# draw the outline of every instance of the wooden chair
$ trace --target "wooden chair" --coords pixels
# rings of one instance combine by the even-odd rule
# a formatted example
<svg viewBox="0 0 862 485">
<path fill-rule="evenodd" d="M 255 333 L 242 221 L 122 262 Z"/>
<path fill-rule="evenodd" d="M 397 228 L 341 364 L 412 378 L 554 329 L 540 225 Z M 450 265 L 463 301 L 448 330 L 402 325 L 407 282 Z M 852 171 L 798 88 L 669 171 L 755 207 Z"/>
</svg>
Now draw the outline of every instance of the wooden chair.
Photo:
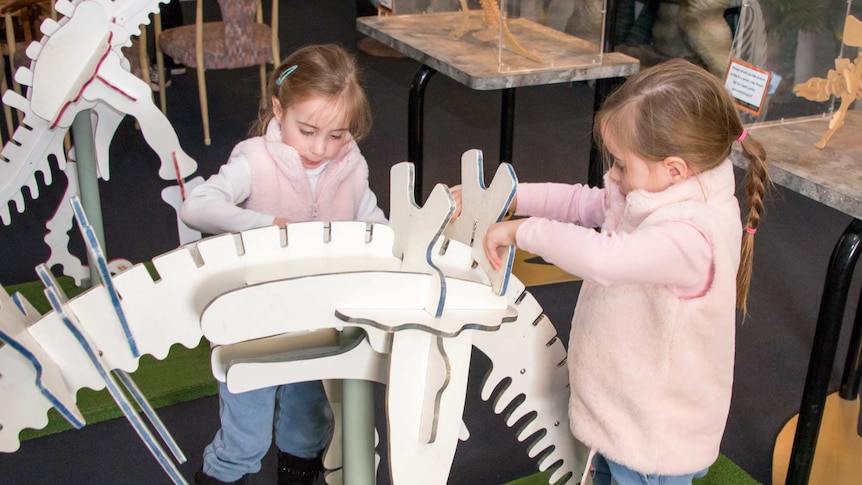
<svg viewBox="0 0 862 485">
<path fill-rule="evenodd" d="M 5 31 L 5 35 L 0 38 L 0 54 L 7 59 L 0 59 L 0 65 L 3 69 L 0 84 L 0 97 L 9 87 L 5 74 L 5 64 L 8 60 L 12 83 L 12 89 L 21 94 L 21 88 L 14 78 L 17 67 L 30 64 L 25 52 L 28 45 L 41 37 L 39 28 L 43 20 L 49 16 L 56 20 L 57 16 L 52 0 L 0 0 L 0 12 L 5 20 L 0 28 Z M 8 137 L 11 138 L 14 128 L 13 118 L 10 107 L 4 104 L 3 108 Z"/>
<path fill-rule="evenodd" d="M 211 144 L 205 78 L 205 69 L 232 69 L 260 65 L 262 98 L 266 95 L 266 64 L 279 62 L 278 15 L 278 0 L 272 0 L 272 13 L 270 25 L 264 24 L 261 0 L 218 0 L 222 21 L 203 22 L 203 0 L 197 0 L 195 24 L 171 28 L 156 33 L 157 61 L 160 71 L 160 91 L 164 93 L 164 81 L 163 54 L 170 55 L 177 63 L 196 68 L 203 125 L 205 146 Z M 162 110 L 166 109 L 163 97 Z"/>
<path fill-rule="evenodd" d="M 14 130 L 14 126 L 11 109 L 3 102 L 3 109 L 6 127 L 7 136 L 10 140 Z M 5 71 L 5 61 L 4 56 L 0 53 L 0 96 L 8 90 L 8 86 Z M 0 146 L 5 145 L 5 139 L 1 131 L 0 134 Z"/>
</svg>

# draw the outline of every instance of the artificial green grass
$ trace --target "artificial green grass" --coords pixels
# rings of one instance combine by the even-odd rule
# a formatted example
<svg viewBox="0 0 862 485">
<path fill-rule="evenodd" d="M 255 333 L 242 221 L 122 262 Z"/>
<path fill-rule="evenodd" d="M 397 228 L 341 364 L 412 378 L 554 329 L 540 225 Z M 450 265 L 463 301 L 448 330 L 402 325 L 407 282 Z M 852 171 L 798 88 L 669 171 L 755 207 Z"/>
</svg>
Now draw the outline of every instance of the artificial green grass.
<svg viewBox="0 0 862 485">
<path fill-rule="evenodd" d="M 195 348 L 189 350 L 181 345 L 175 345 L 165 360 L 160 361 L 147 354 L 140 359 L 138 369 L 130 375 L 154 409 L 217 394 L 217 385 L 210 368 L 210 345 L 205 340 Z M 98 392 L 84 387 L 77 393 L 77 404 L 88 425 L 123 416 L 120 410 L 105 388 Z M 19 436 L 21 441 L 72 429 L 71 425 L 52 408 L 49 412 L 49 421 L 47 427 L 40 429 L 24 429 Z"/>
</svg>

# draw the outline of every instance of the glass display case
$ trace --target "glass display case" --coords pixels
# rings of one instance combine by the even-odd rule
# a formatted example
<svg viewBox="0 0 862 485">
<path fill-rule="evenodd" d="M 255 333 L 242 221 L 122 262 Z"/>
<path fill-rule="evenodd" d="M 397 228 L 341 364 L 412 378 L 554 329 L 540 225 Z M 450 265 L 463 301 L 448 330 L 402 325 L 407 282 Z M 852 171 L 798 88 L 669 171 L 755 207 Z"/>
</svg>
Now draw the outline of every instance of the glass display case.
<svg viewBox="0 0 862 485">
<path fill-rule="evenodd" d="M 456 59 L 502 73 L 571 68 L 596 65 L 602 63 L 602 44 L 605 6 L 603 0 L 571 1 L 567 0 L 385 0 L 379 3 L 381 15 L 388 16 L 387 26 L 408 32 L 419 49 L 438 59 Z"/>
<path fill-rule="evenodd" d="M 854 329 L 846 356 L 839 396 L 826 405 L 845 314 L 848 295 L 860 249 L 858 242 L 862 234 L 862 121 L 862 106 L 858 101 L 862 96 L 862 26 L 860 4 L 844 0 L 761 0 L 755 9 L 754 0 L 743 0 L 729 67 L 738 70 L 738 78 L 727 77 L 746 117 L 748 131 L 765 149 L 771 181 L 853 218 L 837 240 L 827 267 L 798 416 L 791 419 L 775 440 L 772 482 L 799 485 L 809 483 L 834 483 L 836 477 L 856 476 L 849 465 L 859 462 L 852 449 L 838 438 L 842 427 L 847 427 L 847 436 L 855 433 L 856 421 L 846 419 L 839 402 L 858 400 L 859 350 L 862 345 L 862 335 Z M 820 433 L 821 422 L 834 424 L 833 433 Z M 765 25 L 764 34 L 751 35 L 758 23 Z M 742 167 L 748 166 L 741 156 L 733 162 Z"/>
<path fill-rule="evenodd" d="M 739 101 L 747 122 L 754 124 L 829 118 L 850 107 L 847 99 L 862 97 L 862 92 L 851 93 L 845 92 L 855 80 L 857 90 L 862 68 L 862 58 L 858 57 L 862 43 L 862 8 L 846 0 L 826 0 L 815 2 L 799 0 L 743 0 L 738 8 L 738 21 L 733 27 L 734 38 L 725 82 Z M 767 85 L 760 86 L 767 76 Z"/>
</svg>

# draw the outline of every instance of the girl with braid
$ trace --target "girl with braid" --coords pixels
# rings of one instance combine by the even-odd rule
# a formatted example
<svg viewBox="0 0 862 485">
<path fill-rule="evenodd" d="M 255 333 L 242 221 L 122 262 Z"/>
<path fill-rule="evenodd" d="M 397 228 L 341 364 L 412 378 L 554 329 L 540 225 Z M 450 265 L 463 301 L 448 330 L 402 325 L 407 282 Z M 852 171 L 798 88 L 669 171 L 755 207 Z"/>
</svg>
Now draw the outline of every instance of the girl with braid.
<svg viewBox="0 0 862 485">
<path fill-rule="evenodd" d="M 572 434 L 595 451 L 595 484 L 690 484 L 693 478 L 703 476 L 717 457 L 730 406 L 734 364 L 736 307 L 744 314 L 752 266 L 753 244 L 769 182 L 763 146 L 746 133 L 732 99 L 718 78 L 686 61 L 675 59 L 635 74 L 607 99 L 595 120 L 594 133 L 609 165 L 604 188 L 559 184 L 519 184 L 513 206 L 515 215 L 530 216 L 494 224 L 485 235 L 485 251 L 494 268 L 502 264 L 498 250 L 514 244 L 583 279 L 573 318 L 568 353 L 571 392 L 569 410 Z M 748 161 L 745 214 L 741 221 L 730 154 L 735 143 Z"/>
</svg>

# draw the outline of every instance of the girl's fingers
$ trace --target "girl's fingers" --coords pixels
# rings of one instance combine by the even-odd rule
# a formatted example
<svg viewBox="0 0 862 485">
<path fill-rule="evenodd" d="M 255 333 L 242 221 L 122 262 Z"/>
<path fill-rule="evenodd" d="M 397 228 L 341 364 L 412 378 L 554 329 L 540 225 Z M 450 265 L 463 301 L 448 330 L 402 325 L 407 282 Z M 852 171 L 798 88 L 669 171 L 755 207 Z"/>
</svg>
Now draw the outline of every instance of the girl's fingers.
<svg viewBox="0 0 862 485">
<path fill-rule="evenodd" d="M 497 251 L 497 246 L 490 241 L 486 239 L 484 247 L 484 250 L 486 257 L 491 265 L 492 269 L 498 270 L 500 265 L 500 259 L 499 255 Z"/>
</svg>

